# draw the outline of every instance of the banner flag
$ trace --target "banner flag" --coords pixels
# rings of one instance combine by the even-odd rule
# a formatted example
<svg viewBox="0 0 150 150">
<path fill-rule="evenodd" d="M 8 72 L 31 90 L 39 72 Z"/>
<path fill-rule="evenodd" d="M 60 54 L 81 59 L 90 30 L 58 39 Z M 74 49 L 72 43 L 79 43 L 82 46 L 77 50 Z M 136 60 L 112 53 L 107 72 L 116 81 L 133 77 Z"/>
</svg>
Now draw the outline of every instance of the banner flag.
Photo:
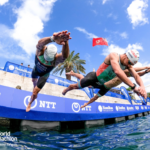
<svg viewBox="0 0 150 150">
<path fill-rule="evenodd" d="M 121 86 L 120 89 L 121 91 L 125 96 L 132 105 L 132 101 L 131 98 L 128 93 L 128 92 L 124 86 Z"/>
</svg>

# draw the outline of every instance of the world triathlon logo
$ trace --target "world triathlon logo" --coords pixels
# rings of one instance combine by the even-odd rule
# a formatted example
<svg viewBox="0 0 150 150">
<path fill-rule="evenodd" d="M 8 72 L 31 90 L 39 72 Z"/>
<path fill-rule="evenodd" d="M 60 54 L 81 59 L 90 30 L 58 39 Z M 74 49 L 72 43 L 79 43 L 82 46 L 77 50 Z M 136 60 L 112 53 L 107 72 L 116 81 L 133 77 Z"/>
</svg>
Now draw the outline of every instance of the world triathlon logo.
<svg viewBox="0 0 150 150">
<path fill-rule="evenodd" d="M 80 111 L 80 107 L 79 103 L 74 102 L 73 104 L 72 102 L 72 110 L 77 113 L 78 112 Z"/>
<path fill-rule="evenodd" d="M 24 104 L 26 108 L 31 99 L 31 96 L 26 96 L 24 99 Z M 30 108 L 33 109 L 37 106 L 37 100 L 35 98 L 35 102 L 33 103 L 34 105 Z"/>
</svg>

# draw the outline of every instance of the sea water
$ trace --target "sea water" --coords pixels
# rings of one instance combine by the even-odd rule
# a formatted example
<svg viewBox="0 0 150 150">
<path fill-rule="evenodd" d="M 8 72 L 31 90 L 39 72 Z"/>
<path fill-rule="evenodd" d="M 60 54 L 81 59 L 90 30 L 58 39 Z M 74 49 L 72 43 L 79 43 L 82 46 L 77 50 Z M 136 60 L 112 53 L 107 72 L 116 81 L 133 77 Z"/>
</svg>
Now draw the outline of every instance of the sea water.
<svg viewBox="0 0 150 150">
<path fill-rule="evenodd" d="M 86 150 L 150 150 L 150 115 L 148 116 L 140 117 L 132 120 L 128 120 L 120 123 L 111 124 L 111 125 L 102 126 L 91 128 L 77 130 L 55 131 L 51 130 L 47 131 L 37 131 L 33 129 L 28 130 L 14 131 L 5 127 L 0 126 L 0 136 L 2 140 L 0 142 L 0 150 L 7 150 L 18 149 L 22 150 L 26 149 L 39 150 L 73 150 L 77 149 L 81 150 L 85 149 Z M 8 141 L 3 137 L 11 137 Z"/>
</svg>

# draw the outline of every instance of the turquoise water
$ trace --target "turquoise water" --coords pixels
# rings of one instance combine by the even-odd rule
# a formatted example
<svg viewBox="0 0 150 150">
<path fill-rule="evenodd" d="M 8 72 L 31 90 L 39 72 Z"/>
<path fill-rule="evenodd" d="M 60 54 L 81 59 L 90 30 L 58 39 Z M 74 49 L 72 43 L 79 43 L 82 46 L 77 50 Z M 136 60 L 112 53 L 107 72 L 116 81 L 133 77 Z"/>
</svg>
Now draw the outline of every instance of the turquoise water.
<svg viewBox="0 0 150 150">
<path fill-rule="evenodd" d="M 12 131 L 5 127 L 0 127 L 2 133 L 3 132 L 11 132 L 11 137 L 17 137 L 17 141 L 13 142 L 12 141 L 0 142 L 0 149 L 6 149 L 10 150 L 15 149 L 20 149 L 24 150 L 25 149 L 46 150 L 48 149 L 55 150 L 59 149 L 64 150 L 72 150 L 77 149 L 84 150 L 82 149 L 91 150 L 150 150 L 150 115 L 148 116 L 141 117 L 133 120 L 129 120 L 124 122 L 113 124 L 105 126 L 86 129 L 74 130 L 68 130 L 63 132 L 53 131 L 32 131 L 34 130 L 30 131 Z"/>
</svg>

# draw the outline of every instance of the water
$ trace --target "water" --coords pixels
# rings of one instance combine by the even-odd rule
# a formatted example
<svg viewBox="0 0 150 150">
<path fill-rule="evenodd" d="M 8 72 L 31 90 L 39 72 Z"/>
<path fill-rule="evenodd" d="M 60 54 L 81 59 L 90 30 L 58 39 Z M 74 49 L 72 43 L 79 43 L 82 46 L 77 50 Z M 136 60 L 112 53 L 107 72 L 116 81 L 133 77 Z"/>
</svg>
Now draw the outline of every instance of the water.
<svg viewBox="0 0 150 150">
<path fill-rule="evenodd" d="M 55 150 L 59 149 L 64 150 L 73 150 L 77 149 L 81 150 L 85 149 L 86 150 L 149 150 L 150 148 L 150 115 L 143 117 L 137 118 L 133 120 L 129 120 L 124 122 L 105 126 L 86 129 L 74 130 L 69 130 L 61 132 L 55 131 L 32 131 L 34 130 L 30 131 L 22 131 L 24 130 L 18 131 L 13 131 L 5 127 L 0 127 L 1 134 L 2 133 L 11 131 L 11 137 L 17 137 L 17 141 L 10 141 L 0 142 L 0 150 L 6 149 L 8 150 L 19 149 L 23 150 L 25 149 L 46 150 L 50 149 L 51 150 Z"/>
</svg>

